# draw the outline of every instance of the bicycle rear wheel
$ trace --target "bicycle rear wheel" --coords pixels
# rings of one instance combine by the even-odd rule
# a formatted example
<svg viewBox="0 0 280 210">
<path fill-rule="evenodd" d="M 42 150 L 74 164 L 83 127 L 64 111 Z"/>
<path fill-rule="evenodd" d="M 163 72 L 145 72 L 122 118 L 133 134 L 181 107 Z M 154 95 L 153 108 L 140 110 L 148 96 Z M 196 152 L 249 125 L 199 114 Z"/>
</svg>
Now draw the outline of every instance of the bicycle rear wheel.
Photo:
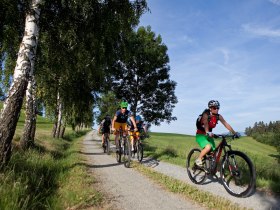
<svg viewBox="0 0 280 210">
<path fill-rule="evenodd" d="M 105 140 L 106 150 L 106 152 L 109 156 L 110 152 L 110 140 L 108 136 L 107 136 Z"/>
<path fill-rule="evenodd" d="M 143 149 L 144 151 L 143 144 L 139 142 L 137 144 L 137 158 L 139 162 L 142 162 L 143 158 Z"/>
<path fill-rule="evenodd" d="M 124 152 L 123 156 L 124 162 L 124 166 L 128 168 L 130 167 L 131 159 L 131 145 L 129 140 L 127 139 L 125 139 L 124 142 Z"/>
<path fill-rule="evenodd" d="M 251 161 L 248 157 L 248 156 L 243 153 L 239 151 L 230 151 L 229 150 L 222 161 L 221 170 L 220 168 L 221 179 L 224 186 L 228 193 L 234 196 L 239 197 L 247 197 L 255 190 L 256 175 L 254 167 Z"/>
<path fill-rule="evenodd" d="M 193 149 L 189 152 L 186 163 L 186 167 L 187 169 L 188 175 L 191 181 L 196 184 L 203 184 L 207 177 L 207 174 L 205 170 L 201 167 L 196 166 L 195 161 L 198 158 L 201 151 L 201 150 L 196 148 L 194 149 Z"/>
</svg>

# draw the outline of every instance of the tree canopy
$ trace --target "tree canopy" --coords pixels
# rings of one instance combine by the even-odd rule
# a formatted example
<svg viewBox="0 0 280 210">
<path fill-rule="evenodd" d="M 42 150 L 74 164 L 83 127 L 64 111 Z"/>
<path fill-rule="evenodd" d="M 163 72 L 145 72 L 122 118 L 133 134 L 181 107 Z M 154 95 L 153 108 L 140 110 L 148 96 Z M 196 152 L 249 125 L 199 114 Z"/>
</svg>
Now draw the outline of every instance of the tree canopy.
<svg viewBox="0 0 280 210">
<path fill-rule="evenodd" d="M 147 122 L 157 125 L 164 121 L 170 122 L 177 119 L 176 117 L 171 115 L 177 101 L 177 97 L 175 95 L 176 82 L 171 80 L 169 72 L 170 71 L 169 62 L 169 58 L 167 54 L 167 46 L 162 43 L 162 39 L 160 35 L 156 36 L 149 26 L 147 28 L 143 27 L 139 27 L 137 31 L 134 31 L 127 36 L 122 43 L 123 45 L 121 51 L 120 59 L 116 61 L 112 67 L 115 73 L 115 75 L 111 78 L 113 82 L 112 89 L 119 99 L 124 98 L 129 102 L 132 111 L 143 116 Z"/>
</svg>

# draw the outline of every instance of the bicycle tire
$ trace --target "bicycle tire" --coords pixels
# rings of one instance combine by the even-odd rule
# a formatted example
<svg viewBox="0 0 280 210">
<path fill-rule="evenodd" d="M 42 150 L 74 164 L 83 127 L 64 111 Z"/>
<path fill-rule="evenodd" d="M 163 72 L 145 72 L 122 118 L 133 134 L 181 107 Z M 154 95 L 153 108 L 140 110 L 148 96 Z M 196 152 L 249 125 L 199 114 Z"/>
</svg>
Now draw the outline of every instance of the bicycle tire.
<svg viewBox="0 0 280 210">
<path fill-rule="evenodd" d="M 118 145 L 116 145 L 116 159 L 118 163 L 121 163 L 121 160 L 122 156 L 121 158 L 122 154 L 121 142 L 121 138 L 118 142 Z"/>
<path fill-rule="evenodd" d="M 103 146 L 103 150 L 105 154 L 106 152 L 106 141 Z"/>
<path fill-rule="evenodd" d="M 194 148 L 189 153 L 187 157 L 186 166 L 188 175 L 191 181 L 196 184 L 203 184 L 205 181 L 207 177 L 207 173 L 206 172 L 203 168 L 204 167 L 199 167 L 195 165 L 195 161 L 198 157 L 201 151 L 200 149 Z M 203 164 L 205 164 L 204 162 L 203 160 Z"/>
<path fill-rule="evenodd" d="M 228 193 L 236 197 L 247 197 L 255 190 L 256 182 L 256 174 L 255 169 L 252 162 L 247 155 L 239 151 L 228 151 L 224 157 L 222 161 L 220 170 L 221 178 L 222 183 Z"/>
<path fill-rule="evenodd" d="M 107 135 L 106 139 L 105 143 L 106 142 L 105 146 L 106 144 L 106 151 L 107 155 L 110 155 L 110 140 L 108 136 Z"/>
<path fill-rule="evenodd" d="M 125 139 L 124 140 L 124 155 L 123 153 L 124 165 L 127 169 L 128 168 L 130 167 L 131 159 L 131 146 L 130 142 L 127 138 Z"/>
<path fill-rule="evenodd" d="M 137 145 L 137 158 L 139 162 L 142 162 L 143 158 L 144 152 L 143 144 L 138 142 Z"/>
</svg>

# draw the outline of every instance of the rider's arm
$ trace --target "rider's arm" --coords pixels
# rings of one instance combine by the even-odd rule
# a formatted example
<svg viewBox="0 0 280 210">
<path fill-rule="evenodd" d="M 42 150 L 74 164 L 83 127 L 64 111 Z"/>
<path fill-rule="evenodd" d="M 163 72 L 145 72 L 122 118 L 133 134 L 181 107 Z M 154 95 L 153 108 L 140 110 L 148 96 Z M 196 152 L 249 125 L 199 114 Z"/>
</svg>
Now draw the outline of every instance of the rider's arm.
<svg viewBox="0 0 280 210">
<path fill-rule="evenodd" d="M 204 113 L 202 117 L 202 123 L 203 123 L 206 134 L 210 133 L 209 132 L 208 116 L 208 114 L 206 113 Z"/>
<path fill-rule="evenodd" d="M 219 119 L 222 123 L 232 134 L 236 134 L 236 133 L 232 127 L 228 124 L 222 116 L 223 115 L 219 115 Z"/>
<path fill-rule="evenodd" d="M 112 121 L 112 128 L 111 128 L 114 132 L 115 128 L 114 130 L 115 124 L 114 126 L 115 122 L 116 118 L 117 120 L 117 116 L 115 114 L 114 117 Z"/>
</svg>

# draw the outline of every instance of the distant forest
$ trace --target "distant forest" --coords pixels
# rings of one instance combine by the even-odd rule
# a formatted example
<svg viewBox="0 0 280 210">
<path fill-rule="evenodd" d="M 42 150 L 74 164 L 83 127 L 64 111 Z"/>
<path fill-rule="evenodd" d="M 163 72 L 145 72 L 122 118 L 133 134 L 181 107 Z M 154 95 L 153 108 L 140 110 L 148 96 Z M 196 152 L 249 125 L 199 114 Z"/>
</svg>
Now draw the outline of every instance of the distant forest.
<svg viewBox="0 0 280 210">
<path fill-rule="evenodd" d="M 263 122 L 264 121 L 259 121 L 261 122 L 256 122 L 253 127 L 249 127 L 245 129 L 245 134 L 252 137 L 258 141 L 269 145 L 277 147 L 278 151 L 280 151 L 280 121 L 271 122 L 271 120 L 268 124 Z"/>
</svg>

